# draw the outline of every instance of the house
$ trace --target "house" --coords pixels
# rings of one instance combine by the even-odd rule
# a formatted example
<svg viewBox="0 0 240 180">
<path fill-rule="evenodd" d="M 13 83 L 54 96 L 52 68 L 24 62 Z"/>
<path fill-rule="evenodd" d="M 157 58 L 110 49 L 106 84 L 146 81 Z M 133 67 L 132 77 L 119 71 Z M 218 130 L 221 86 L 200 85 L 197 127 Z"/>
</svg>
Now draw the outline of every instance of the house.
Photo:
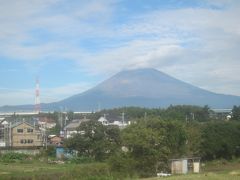
<svg viewBox="0 0 240 180">
<path fill-rule="evenodd" d="M 73 134 L 79 133 L 83 133 L 78 130 L 78 129 L 80 125 L 82 122 L 86 122 L 90 120 L 85 118 L 83 119 L 76 119 L 71 121 L 68 125 L 64 127 L 64 138 L 69 138 L 73 136 Z"/>
<path fill-rule="evenodd" d="M 103 125 L 108 125 L 109 124 L 108 120 L 104 117 L 100 117 L 98 120 L 98 122 L 99 122 Z"/>
<path fill-rule="evenodd" d="M 0 147 L 6 147 L 7 143 L 6 145 L 6 141 L 7 137 L 6 139 L 7 133 L 8 122 L 3 118 L 0 120 Z"/>
<path fill-rule="evenodd" d="M 61 146 L 63 143 L 63 139 L 61 137 L 57 136 L 51 136 L 50 135 L 49 140 L 50 145 L 59 146 Z"/>
<path fill-rule="evenodd" d="M 23 121 L 24 122 L 18 122 L 12 125 L 11 126 L 11 130 L 10 146 L 14 147 L 15 148 L 22 147 L 26 148 L 27 147 L 38 147 L 43 146 L 43 140 L 42 136 L 41 131 L 31 124 Z"/>
<path fill-rule="evenodd" d="M 110 114 L 106 115 L 108 116 L 105 115 L 99 118 L 98 121 L 99 122 L 100 122 L 104 125 L 112 125 L 117 126 L 121 129 L 125 128 L 128 124 L 130 124 L 130 121 L 126 120 L 126 117 L 125 119 L 124 114 L 121 116 L 108 115 Z M 126 123 L 127 121 L 128 123 Z"/>
<path fill-rule="evenodd" d="M 7 126 L 9 124 L 5 118 L 4 118 L 0 120 L 0 125 Z"/>
<path fill-rule="evenodd" d="M 117 126 L 121 129 L 125 128 L 128 124 L 124 122 L 120 121 L 115 121 L 112 123 L 107 124 L 109 125 L 113 125 Z"/>
<path fill-rule="evenodd" d="M 9 131 L 8 126 L 9 124 L 5 118 L 2 118 L 0 121 L 0 147 L 6 147 L 8 144 L 8 137 L 9 139 L 8 133 L 8 129 Z"/>
<path fill-rule="evenodd" d="M 56 126 L 56 122 L 52 119 L 48 117 L 39 117 L 38 119 L 38 123 L 40 126 L 40 127 L 48 129 L 54 128 Z"/>
</svg>

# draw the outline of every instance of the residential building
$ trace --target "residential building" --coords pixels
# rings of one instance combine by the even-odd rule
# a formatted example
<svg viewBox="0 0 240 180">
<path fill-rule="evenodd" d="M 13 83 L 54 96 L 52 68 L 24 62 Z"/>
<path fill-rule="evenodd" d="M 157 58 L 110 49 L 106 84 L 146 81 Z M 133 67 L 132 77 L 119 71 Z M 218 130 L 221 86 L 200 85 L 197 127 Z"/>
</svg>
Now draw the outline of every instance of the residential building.
<svg viewBox="0 0 240 180">
<path fill-rule="evenodd" d="M 108 120 L 104 117 L 100 117 L 98 120 L 98 122 L 99 122 L 103 125 L 108 125 L 109 124 Z"/>
<path fill-rule="evenodd" d="M 74 134 L 79 133 L 84 133 L 78 130 L 78 129 L 80 125 L 82 122 L 86 122 L 90 120 L 85 118 L 83 119 L 76 119 L 71 121 L 68 125 L 64 127 L 64 138 L 69 138 L 73 136 Z"/>
<path fill-rule="evenodd" d="M 9 129 L 8 127 L 9 123 L 7 122 L 5 118 L 2 118 L 0 121 L 0 147 L 4 147 L 8 146 L 9 132 L 8 134 Z"/>
<path fill-rule="evenodd" d="M 10 131 L 11 136 L 10 141 L 10 145 L 15 148 L 21 147 L 38 147 L 43 146 L 43 139 L 41 131 L 31 124 L 23 121 L 24 122 L 18 122 L 12 125 L 11 128 L 11 133 Z"/>
<path fill-rule="evenodd" d="M 59 146 L 61 146 L 63 143 L 63 139 L 61 137 L 57 136 L 51 136 L 50 135 L 49 140 L 50 145 Z"/>
<path fill-rule="evenodd" d="M 98 121 L 99 123 L 100 121 L 103 125 L 110 126 L 108 125 L 113 125 L 117 126 L 121 129 L 125 128 L 128 124 L 130 124 L 130 121 L 126 120 L 124 116 L 124 112 L 122 115 L 122 116 L 107 115 L 107 116 L 105 115 L 99 118 Z M 126 123 L 127 121 L 128 123 Z"/>
<path fill-rule="evenodd" d="M 38 124 L 43 128 L 50 129 L 55 127 L 56 126 L 56 122 L 51 118 L 47 117 L 39 117 L 38 120 Z"/>
</svg>

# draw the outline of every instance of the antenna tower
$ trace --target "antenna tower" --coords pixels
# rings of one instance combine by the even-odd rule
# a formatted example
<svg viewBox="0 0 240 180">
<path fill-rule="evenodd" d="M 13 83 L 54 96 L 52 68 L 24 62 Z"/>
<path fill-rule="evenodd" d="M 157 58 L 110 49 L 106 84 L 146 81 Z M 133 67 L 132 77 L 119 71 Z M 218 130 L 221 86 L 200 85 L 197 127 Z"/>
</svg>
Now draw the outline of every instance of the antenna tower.
<svg viewBox="0 0 240 180">
<path fill-rule="evenodd" d="M 38 114 L 40 111 L 40 92 L 39 83 L 39 79 L 40 78 L 36 77 L 36 82 L 35 97 L 35 110 Z"/>
</svg>

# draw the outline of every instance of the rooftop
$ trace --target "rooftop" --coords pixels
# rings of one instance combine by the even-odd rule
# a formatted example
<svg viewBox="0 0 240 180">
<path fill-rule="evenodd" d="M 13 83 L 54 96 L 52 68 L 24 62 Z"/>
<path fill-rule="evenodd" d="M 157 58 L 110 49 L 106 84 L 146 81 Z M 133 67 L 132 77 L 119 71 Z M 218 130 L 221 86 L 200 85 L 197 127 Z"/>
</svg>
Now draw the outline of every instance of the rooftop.
<svg viewBox="0 0 240 180">
<path fill-rule="evenodd" d="M 90 119 L 83 118 L 85 119 L 76 119 L 71 121 L 68 125 L 64 127 L 64 130 L 75 130 L 79 127 L 82 122 L 86 122 L 90 120 Z"/>
</svg>

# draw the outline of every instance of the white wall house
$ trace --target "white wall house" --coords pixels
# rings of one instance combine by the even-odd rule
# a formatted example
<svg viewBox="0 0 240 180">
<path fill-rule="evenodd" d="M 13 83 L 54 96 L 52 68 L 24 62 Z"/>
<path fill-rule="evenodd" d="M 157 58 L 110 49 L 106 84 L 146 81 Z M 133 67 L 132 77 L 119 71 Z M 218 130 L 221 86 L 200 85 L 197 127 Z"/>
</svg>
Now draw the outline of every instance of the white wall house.
<svg viewBox="0 0 240 180">
<path fill-rule="evenodd" d="M 64 128 L 64 138 L 68 138 L 73 137 L 74 134 L 81 133 L 85 133 L 83 132 L 78 130 L 79 127 L 82 122 L 85 122 L 90 120 L 85 118 L 84 119 L 80 119 L 72 120 L 72 122 L 71 122 L 66 126 Z"/>
<path fill-rule="evenodd" d="M 8 139 L 7 135 L 8 137 L 8 123 L 4 118 L 0 120 L 0 147 L 6 147 L 6 143 L 7 145 L 6 140 Z"/>
<path fill-rule="evenodd" d="M 98 122 L 102 123 L 104 125 L 108 125 L 109 124 L 107 119 L 104 117 L 100 117 L 98 120 Z"/>
<path fill-rule="evenodd" d="M 117 120 L 112 119 L 112 122 L 111 122 L 105 117 L 100 117 L 98 120 L 98 122 L 100 122 L 104 125 L 108 126 L 109 125 L 113 125 L 117 126 L 122 129 L 123 128 L 130 124 L 130 120 L 129 123 L 127 123 L 124 121 L 118 118 L 116 118 Z"/>
</svg>

